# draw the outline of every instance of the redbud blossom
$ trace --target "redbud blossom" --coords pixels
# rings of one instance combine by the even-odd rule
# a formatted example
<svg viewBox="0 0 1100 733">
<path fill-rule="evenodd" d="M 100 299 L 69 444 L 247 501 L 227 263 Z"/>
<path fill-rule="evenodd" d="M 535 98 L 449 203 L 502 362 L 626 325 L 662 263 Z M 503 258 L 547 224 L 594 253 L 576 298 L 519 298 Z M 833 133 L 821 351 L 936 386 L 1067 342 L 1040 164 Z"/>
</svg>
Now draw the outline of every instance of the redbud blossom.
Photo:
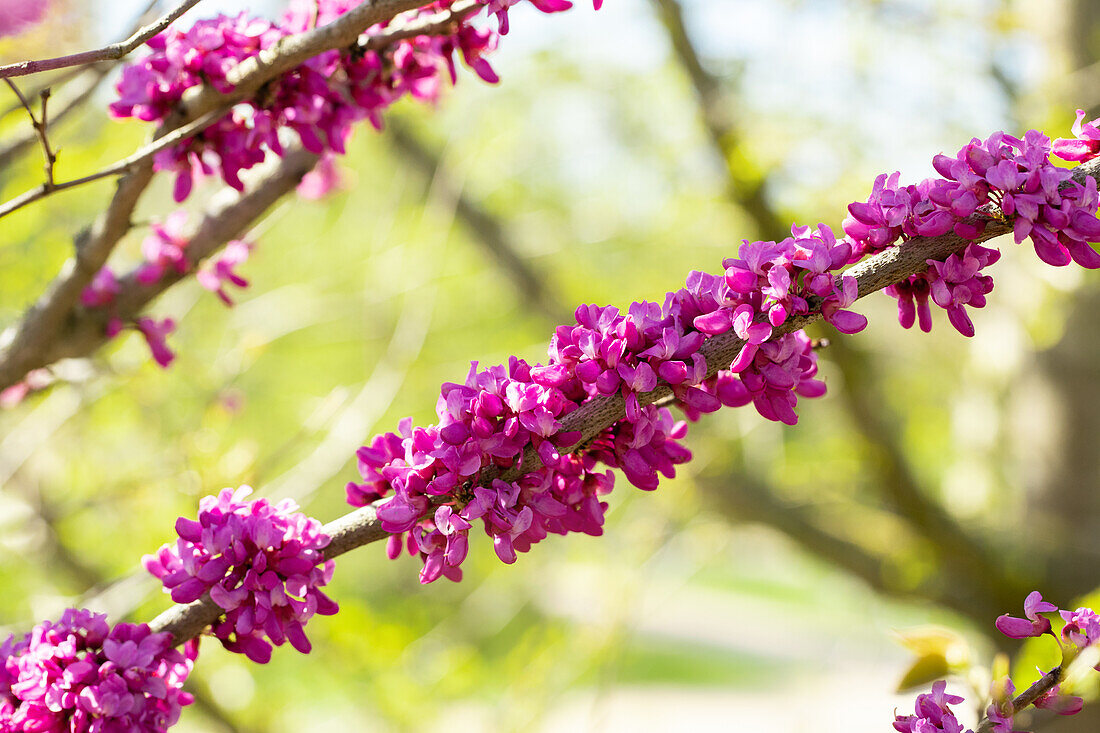
<svg viewBox="0 0 1100 733">
<path fill-rule="evenodd" d="M 1057 606 L 1051 603 L 1043 601 L 1041 594 L 1037 591 L 1032 591 L 1024 601 L 1025 620 L 1007 615 L 1000 616 L 995 623 L 996 627 L 1004 634 L 1012 638 L 1021 638 L 1036 637 L 1051 632 L 1051 625 L 1048 619 L 1039 615 L 1041 613 L 1050 613 L 1058 610 Z"/>
<path fill-rule="evenodd" d="M 20 639 L 13 635 L 0 645 L 0 731 L 103 733 L 110 731 L 133 731 L 162 733 L 179 720 L 181 708 L 192 703 L 192 695 L 181 690 L 197 655 L 198 643 L 195 639 L 185 645 L 183 653 L 173 647 L 170 633 L 152 633 L 146 624 L 120 623 L 111 628 L 103 614 L 71 609 L 64 612 L 58 622 L 44 621 Z"/>
<path fill-rule="evenodd" d="M 142 559 L 147 570 L 162 581 L 176 603 L 189 603 L 209 592 L 211 600 L 226 612 L 224 619 L 213 625 L 212 632 L 228 650 L 242 653 L 260 664 L 270 660 L 272 644 L 278 646 L 287 641 L 303 654 L 312 649 L 303 628 L 314 614 L 333 615 L 339 606 L 320 590 L 333 577 L 334 561 L 325 561 L 321 551 L 329 542 L 318 521 L 296 511 L 297 505 L 288 498 L 273 506 L 264 499 L 246 500 L 252 489 L 243 486 L 239 490 L 225 489 L 217 496 L 206 496 L 201 502 L 197 521 L 180 517 L 175 524 L 179 540 Z"/>
</svg>

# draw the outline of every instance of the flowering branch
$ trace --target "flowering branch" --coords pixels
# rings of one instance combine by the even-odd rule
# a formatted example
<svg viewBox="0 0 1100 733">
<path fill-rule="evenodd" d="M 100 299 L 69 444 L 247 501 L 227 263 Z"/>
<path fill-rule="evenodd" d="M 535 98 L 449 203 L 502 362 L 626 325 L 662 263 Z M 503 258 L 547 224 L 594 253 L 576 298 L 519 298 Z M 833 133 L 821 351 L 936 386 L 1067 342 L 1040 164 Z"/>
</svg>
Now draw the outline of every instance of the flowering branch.
<svg viewBox="0 0 1100 733">
<path fill-rule="evenodd" d="M 116 60 L 125 56 L 162 31 L 187 11 L 198 4 L 199 0 L 185 0 L 180 5 L 154 22 L 136 31 L 127 39 L 101 48 L 49 59 L 27 61 L 0 66 L 0 78 L 6 78 L 32 74 L 74 66 L 81 66 L 101 61 Z"/>
<path fill-rule="evenodd" d="M 86 356 L 108 340 L 106 326 L 111 317 L 130 322 L 166 290 L 187 277 L 201 261 L 215 253 L 229 241 L 241 235 L 280 198 L 293 191 L 303 177 L 317 162 L 319 156 L 299 148 L 293 148 L 264 175 L 258 177 L 249 191 L 240 194 L 227 188 L 210 208 L 189 238 L 186 254 L 189 264 L 184 271 L 168 270 L 154 283 L 148 284 L 140 282 L 137 269 L 119 279 L 118 292 L 110 309 L 80 308 L 73 313 L 55 339 L 42 353 L 42 364 L 50 364 L 60 359 Z"/>
<path fill-rule="evenodd" d="M 1024 710 L 1054 691 L 1065 677 L 1065 670 L 1062 664 L 1050 670 L 1023 692 L 1006 704 L 1003 713 L 1008 717 Z M 976 733 L 994 733 L 999 722 L 988 716 L 983 718 L 977 729 Z"/>
<path fill-rule="evenodd" d="M 49 363 L 48 354 L 60 351 L 53 344 L 66 322 L 76 316 L 74 309 L 82 293 L 102 267 L 116 244 L 130 228 L 134 207 L 152 178 L 153 168 L 151 159 L 145 158 L 127 168 L 108 207 L 91 228 L 77 238 L 76 258 L 69 261 L 36 303 L 26 312 L 18 323 L 0 335 L 0 390 L 12 386 L 31 370 Z M 173 114 L 164 120 L 154 135 L 156 139 L 217 110 L 225 109 L 257 92 L 263 85 L 315 55 L 328 50 L 349 47 L 371 25 L 391 19 L 399 13 L 420 6 L 418 0 L 374 0 L 360 5 L 319 28 L 283 37 L 271 47 L 245 60 L 229 71 L 226 78 L 234 91 L 224 94 L 212 85 L 204 84 L 187 90 Z"/>
<path fill-rule="evenodd" d="M 845 271 L 844 276 L 855 277 L 859 297 L 864 297 L 927 269 L 929 260 L 943 260 L 975 241 L 949 233 L 933 237 L 914 237 L 901 245 L 881 252 Z M 389 537 L 377 515 L 376 506 L 363 506 L 325 525 L 321 531 L 333 538 L 322 554 L 327 561 L 351 550 Z M 563 454 L 575 451 L 600 433 L 624 418 L 626 411 L 625 399 L 619 394 L 592 398 L 561 419 L 563 433 L 580 432 L 580 438 L 559 450 Z M 193 638 L 220 616 L 222 610 L 206 596 L 196 601 L 171 607 L 151 622 L 153 630 L 170 632 L 177 645 Z M 731 331 L 708 338 L 699 350 L 707 362 L 707 377 L 712 376 L 734 360 L 745 343 Z M 504 470 L 491 466 L 482 472 L 481 484 L 489 484 L 495 479 L 513 481 L 542 467 L 543 463 L 536 450 L 529 448 L 514 467 Z M 793 332 L 823 318 L 819 309 L 805 315 L 792 317 L 773 331 L 775 336 Z M 647 405 L 672 396 L 672 389 L 666 385 L 637 395 L 640 404 Z M 1011 225 L 993 219 L 976 241 L 984 241 L 1011 231 Z M 1081 181 L 1086 176 L 1100 179 L 1100 160 L 1082 164 L 1074 172 L 1075 180 Z"/>
<path fill-rule="evenodd" d="M 311 44 L 289 44 L 285 55 L 272 55 L 270 65 L 259 65 L 256 71 L 240 71 L 241 81 L 235 85 L 233 91 L 213 97 L 218 103 L 203 113 L 151 142 L 133 153 L 98 171 L 81 177 L 58 183 L 53 182 L 51 168 L 46 182 L 15 197 L 0 205 L 0 218 L 55 193 L 106 178 L 124 174 L 151 160 L 158 154 L 194 137 L 221 119 L 234 104 L 251 96 L 247 89 L 258 87 L 301 62 L 291 62 L 300 56 L 304 59 L 316 55 L 315 41 Z M 396 25 L 361 41 L 358 46 L 362 50 L 378 50 L 402 39 L 427 35 L 444 35 L 453 32 L 456 24 L 484 6 L 483 0 L 462 0 L 448 10 Z M 182 105 L 190 110 L 188 117 L 192 117 L 209 102 L 202 100 L 188 101 L 185 95 Z M 179 124 L 182 120 L 169 120 L 168 125 Z M 421 2 L 413 2 L 415 8 Z M 240 65 L 246 66 L 249 59 Z M 277 47 L 268 50 L 275 52 Z"/>
<path fill-rule="evenodd" d="M 225 94 L 212 85 L 201 85 L 187 90 L 175 114 L 166 120 L 165 125 L 171 129 L 219 108 L 227 107 L 251 97 L 265 84 L 324 51 L 349 47 L 356 43 L 360 35 L 372 25 L 393 19 L 399 14 L 423 6 L 423 0 L 369 0 L 343 14 L 328 24 L 312 30 L 282 38 L 271 47 L 243 61 L 232 69 L 226 76 L 226 85 L 233 90 Z"/>
<path fill-rule="evenodd" d="M 1023 602 L 1025 619 L 1002 614 L 995 622 L 996 628 L 1007 637 L 1021 639 L 1050 635 L 1057 643 L 1062 661 L 1022 693 L 1014 697 L 1015 685 L 1006 673 L 1007 668 L 996 674 L 990 692 L 991 699 L 977 728 L 976 733 L 1023 733 L 1015 729 L 1015 717 L 1031 705 L 1062 715 L 1075 715 L 1082 710 L 1084 700 L 1061 689 L 1061 683 L 1083 672 L 1087 674 L 1100 669 L 1096 664 L 1098 658 L 1097 647 L 1100 642 L 1100 616 L 1090 608 L 1080 607 L 1071 611 L 1044 600 L 1038 591 L 1032 591 Z M 950 706 L 964 702 L 964 698 L 946 693 L 946 681 L 940 680 L 933 683 L 932 692 L 918 695 L 913 715 L 895 714 L 894 729 L 900 733 L 964 733 L 963 726 L 958 721 Z M 1059 614 L 1063 623 L 1057 634 L 1045 614 Z M 945 650 L 929 651 L 941 655 L 946 666 Z M 922 661 L 918 661 L 909 674 L 919 670 Z M 968 728 L 965 733 L 975 733 Z"/>
<path fill-rule="evenodd" d="M 734 521 L 758 521 L 778 530 L 816 556 L 823 557 L 862 580 L 879 592 L 892 595 L 919 596 L 947 606 L 979 622 L 985 621 L 992 611 L 1005 606 L 998 599 L 1009 594 L 1000 582 L 994 583 L 998 598 L 972 592 L 954 592 L 955 584 L 902 590 L 884 573 L 881 560 L 857 544 L 824 529 L 803 509 L 777 500 L 767 488 L 746 475 L 738 475 L 732 482 L 716 480 L 705 482 L 709 495 L 717 501 L 716 507 Z M 408 162 L 431 177 L 432 190 L 455 200 L 456 215 L 471 231 L 493 260 L 509 277 L 531 311 L 547 316 L 555 323 L 568 320 L 554 315 L 562 310 L 559 302 L 545 287 L 545 275 L 534 271 L 507 236 L 502 222 L 452 181 L 438 154 L 398 119 L 388 121 L 389 136 L 400 152 L 402 162 Z M 915 481 L 899 455 L 886 466 L 895 474 L 882 479 L 882 483 L 891 487 L 902 480 L 916 492 Z M 861 373 L 857 378 L 845 369 L 846 379 L 854 385 L 843 393 L 843 397 L 865 402 L 866 379 Z M 833 339 L 829 345 L 829 354 L 848 348 L 847 339 Z M 870 414 L 883 432 L 892 426 Z M 696 59 L 690 39 L 685 36 L 681 41 Z M 897 449 L 894 442 L 886 441 L 885 449 Z M 981 559 L 965 558 L 973 564 L 979 564 Z M 930 517 L 931 512 L 924 510 L 919 516 Z M 734 202 L 743 206 L 744 202 L 737 197 Z M 716 81 L 700 69 L 705 78 Z M 739 189 L 730 189 L 735 198 Z M 987 571 L 984 576 L 987 581 L 992 575 Z M 765 201 L 763 210 L 771 212 Z M 904 489 L 894 489 L 905 496 Z M 673 0 L 662 0 L 662 6 Z"/>
</svg>

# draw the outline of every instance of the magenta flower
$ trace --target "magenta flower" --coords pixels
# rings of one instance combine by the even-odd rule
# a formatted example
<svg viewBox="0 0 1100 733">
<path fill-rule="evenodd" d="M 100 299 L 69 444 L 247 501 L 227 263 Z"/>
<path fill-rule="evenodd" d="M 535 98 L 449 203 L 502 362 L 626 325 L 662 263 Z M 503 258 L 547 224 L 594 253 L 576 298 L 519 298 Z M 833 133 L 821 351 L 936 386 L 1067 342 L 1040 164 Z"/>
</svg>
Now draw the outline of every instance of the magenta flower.
<svg viewBox="0 0 1100 733">
<path fill-rule="evenodd" d="M 109 267 L 105 266 L 98 271 L 91 284 L 82 291 L 81 301 L 84 306 L 91 308 L 102 307 L 111 304 L 119 292 L 119 284 L 114 274 Z"/>
<path fill-rule="evenodd" d="M 319 200 L 340 189 L 343 185 L 343 180 L 335 160 L 335 156 L 331 154 L 324 154 L 316 166 L 303 177 L 296 190 L 299 196 L 308 200 Z"/>
<path fill-rule="evenodd" d="M 142 241 L 142 251 L 145 262 L 137 271 L 136 277 L 139 282 L 146 285 L 158 282 L 168 270 L 173 270 L 179 274 L 186 273 L 189 267 L 185 252 L 190 239 L 183 234 L 188 214 L 181 210 L 171 213 L 164 222 L 153 226 L 151 234 Z"/>
<path fill-rule="evenodd" d="M 303 628 L 314 614 L 333 615 L 339 606 L 320 590 L 333 577 L 334 561 L 325 561 L 321 550 L 330 543 L 319 522 L 295 511 L 298 506 L 289 499 L 272 506 L 264 499 L 246 501 L 252 489 L 244 486 L 237 490 L 225 489 L 218 495 L 203 498 L 197 521 L 180 517 L 175 525 L 179 538 L 174 546 L 164 545 L 156 554 L 143 557 L 145 568 L 162 581 L 176 603 L 189 603 L 209 592 L 211 599 L 226 612 L 224 619 L 214 624 L 211 631 L 229 651 L 240 652 L 259 663 L 269 662 L 273 643 L 276 647 L 287 641 L 303 654 L 312 649 Z"/>
<path fill-rule="evenodd" d="M 957 705 L 965 701 L 963 697 L 946 694 L 946 681 L 938 681 L 933 684 L 932 692 L 918 695 L 915 706 L 915 714 L 907 716 L 896 715 L 893 724 L 894 729 L 900 733 L 963 733 L 964 729 L 950 709 L 949 705 Z"/>
<path fill-rule="evenodd" d="M 1085 110 L 1078 109 L 1076 119 L 1072 127 L 1073 139 L 1064 139 L 1060 138 L 1054 141 L 1052 148 L 1054 154 L 1064 160 L 1074 162 L 1084 162 L 1100 155 L 1100 130 L 1097 126 L 1100 120 L 1084 123 Z"/>
<path fill-rule="evenodd" d="M 1082 709 L 1084 700 L 1080 697 L 1062 694 L 1059 685 L 1055 685 L 1054 687 L 1037 698 L 1033 704 L 1037 708 L 1050 710 L 1056 714 L 1065 716 L 1078 714 Z"/>
<path fill-rule="evenodd" d="M 48 0 L 0 0 L 0 37 L 16 35 L 22 33 L 43 20 L 48 8 Z"/>
<path fill-rule="evenodd" d="M 164 318 L 159 321 L 150 317 L 140 317 L 135 322 L 135 326 L 144 338 L 156 363 L 163 368 L 167 368 L 176 356 L 167 345 L 167 336 L 175 330 L 175 321 L 171 318 Z"/>
<path fill-rule="evenodd" d="M 87 731 L 91 733 L 118 731 L 164 732 L 179 719 L 181 708 L 192 703 L 192 695 L 181 690 L 199 650 L 197 639 L 187 643 L 182 652 L 173 647 L 170 633 L 152 633 L 146 624 L 120 623 L 110 628 L 105 615 L 70 608 L 57 622 L 44 621 L 19 640 L 13 634 L 0 647 L 0 731 Z"/>
<path fill-rule="evenodd" d="M 232 306 L 233 302 L 226 290 L 226 286 L 230 284 L 240 288 L 248 287 L 249 282 L 235 272 L 235 268 L 247 261 L 252 247 L 246 242 L 239 240 L 232 240 L 226 246 L 221 254 L 207 261 L 196 273 L 196 278 L 202 287 L 214 293 L 228 306 Z"/>
<path fill-rule="evenodd" d="M 1028 733 L 1025 731 L 1018 731 L 1014 729 L 1014 715 L 1003 711 L 999 705 L 992 703 L 986 708 L 986 716 L 992 725 L 991 729 L 993 733 Z"/>
<path fill-rule="evenodd" d="M 1051 625 L 1048 619 L 1039 615 L 1041 613 L 1050 613 L 1060 610 L 1053 604 L 1042 600 L 1041 594 L 1037 591 L 1032 591 L 1024 601 L 1025 620 L 1007 615 L 1000 616 L 995 623 L 996 628 L 1007 636 L 1016 639 L 1041 636 L 1046 633 L 1051 633 Z"/>
<path fill-rule="evenodd" d="M 929 260 L 931 268 L 925 276 L 930 284 L 930 291 L 933 302 L 947 311 L 950 322 L 963 335 L 969 337 L 974 335 L 973 324 L 965 310 L 965 306 L 982 307 L 986 304 L 985 295 L 993 289 L 993 278 L 979 274 L 981 270 L 997 261 L 1000 257 L 999 251 L 971 244 L 961 253 L 955 253 L 942 262 Z"/>
<path fill-rule="evenodd" d="M 1061 636 L 1065 641 L 1083 649 L 1100 641 L 1100 619 L 1094 611 L 1088 608 L 1082 607 L 1075 611 L 1061 610 L 1060 614 L 1066 622 L 1061 631 Z"/>
</svg>

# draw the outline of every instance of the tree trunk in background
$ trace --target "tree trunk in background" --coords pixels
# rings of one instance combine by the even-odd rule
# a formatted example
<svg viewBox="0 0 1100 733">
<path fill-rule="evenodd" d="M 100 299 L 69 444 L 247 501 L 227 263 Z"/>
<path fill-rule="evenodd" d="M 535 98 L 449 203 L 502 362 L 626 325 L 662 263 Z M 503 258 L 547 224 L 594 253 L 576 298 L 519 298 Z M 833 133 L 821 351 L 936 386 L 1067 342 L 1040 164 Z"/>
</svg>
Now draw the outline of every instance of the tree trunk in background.
<svg viewBox="0 0 1100 733">
<path fill-rule="evenodd" d="M 1040 377 L 1054 394 L 1059 436 L 1053 436 L 1051 459 L 1038 473 L 1031 500 L 1034 509 L 1050 516 L 1058 544 L 1054 550 L 1073 566 L 1067 576 L 1072 579 L 1076 569 L 1079 581 L 1069 588 L 1082 593 L 1100 586 L 1100 578 L 1095 571 L 1100 552 L 1100 451 L 1096 449 L 1095 438 L 1100 432 L 1100 324 L 1096 315 L 1100 306 L 1100 291 L 1088 284 L 1073 305 L 1062 340 L 1050 349 L 1037 355 L 1036 363 Z M 1061 36 L 1071 41 L 1071 61 L 1077 70 L 1100 60 L 1100 0 L 1072 0 L 1066 9 L 1066 23 Z M 1068 604 L 1072 598 L 1058 598 L 1059 602 Z"/>
<path fill-rule="evenodd" d="M 1066 564 L 1061 570 L 1077 592 L 1084 593 L 1100 586 L 1100 578 L 1096 571 L 1100 554 L 1100 453 L 1096 445 L 1096 436 L 1100 434 L 1100 307 L 1100 290 L 1090 283 L 1075 301 L 1062 340 L 1053 347 L 1038 355 L 1037 364 L 1040 374 L 1056 397 L 1061 435 L 1060 448 L 1044 473 L 1033 499 L 1037 509 L 1053 514 L 1060 531 L 1056 536 Z M 1070 44 L 1070 58 L 1074 70 L 1084 68 L 1100 60 L 1100 0 L 1072 0 L 1068 5 L 1063 36 Z M 1055 733 L 1091 732 L 1100 730 L 1100 705 L 1094 702 L 1076 716 L 1058 718 L 1043 723 L 1041 731 Z M 1058 597 L 1058 603 L 1067 605 L 1076 599 Z M 1097 113 L 1093 108 L 1090 119 Z"/>
</svg>

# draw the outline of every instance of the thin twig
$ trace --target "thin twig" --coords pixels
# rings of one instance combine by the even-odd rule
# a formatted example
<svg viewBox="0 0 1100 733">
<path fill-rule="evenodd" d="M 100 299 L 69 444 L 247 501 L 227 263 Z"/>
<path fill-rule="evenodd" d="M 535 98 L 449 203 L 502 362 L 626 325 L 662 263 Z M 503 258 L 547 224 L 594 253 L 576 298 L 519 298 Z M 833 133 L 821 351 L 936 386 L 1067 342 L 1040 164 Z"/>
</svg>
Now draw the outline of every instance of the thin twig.
<svg viewBox="0 0 1100 733">
<path fill-rule="evenodd" d="M 1048 693 L 1064 679 L 1066 670 L 1060 665 L 1047 672 L 1026 690 L 1014 698 L 1003 712 L 1013 716 L 1035 703 L 1039 698 Z M 977 733 L 992 733 L 994 726 L 994 722 L 988 718 L 983 718 L 977 729 Z"/>
<path fill-rule="evenodd" d="M 18 98 L 20 103 L 29 116 L 34 132 L 42 147 L 44 158 L 44 169 L 46 181 L 41 188 L 51 190 L 55 187 L 54 178 L 54 165 L 56 161 L 56 156 L 49 143 L 47 132 L 47 102 L 51 93 L 48 87 L 40 91 L 41 109 L 41 120 L 36 116 L 28 101 L 16 84 L 11 79 L 5 78 L 4 80 Z"/>
<path fill-rule="evenodd" d="M 196 5 L 201 0 L 185 0 L 180 5 L 154 22 L 138 30 L 125 40 L 101 48 L 49 59 L 26 61 L 0 67 L 0 78 L 14 77 L 74 66 L 81 66 L 101 61 L 120 59 L 162 31 L 183 14 Z"/>
<path fill-rule="evenodd" d="M 33 90 L 32 96 L 36 96 L 47 87 L 54 89 L 59 88 L 81 75 L 90 70 L 96 72 L 98 78 L 102 78 L 114 65 L 110 63 L 96 63 L 70 68 L 59 74 L 49 78 L 46 82 Z M 159 3 L 159 0 L 150 0 L 142 11 L 136 17 L 129 35 L 136 33 L 147 23 L 147 19 Z M 18 103 L 0 112 L 0 119 L 21 108 Z M 61 115 L 59 114 L 55 116 L 55 122 Z"/>
<path fill-rule="evenodd" d="M 934 237 L 917 237 L 878 254 L 850 268 L 843 274 L 856 277 L 860 299 L 928 268 L 928 259 L 943 260 L 974 242 L 950 233 Z M 324 552 L 325 559 L 332 559 L 353 549 L 388 537 L 377 517 L 375 505 L 357 509 L 325 525 L 323 531 L 333 539 Z M 625 414 L 625 401 L 621 394 L 592 398 L 561 420 L 561 432 L 579 432 L 581 437 L 574 445 L 562 447 L 561 452 L 571 452 L 622 419 Z M 197 601 L 171 607 L 150 623 L 154 630 L 171 632 L 176 643 L 182 643 L 195 636 L 220 616 L 221 611 L 207 596 Z M 745 343 L 730 331 L 707 339 L 698 352 L 706 358 L 708 378 L 713 376 L 732 362 Z M 507 481 L 514 481 L 542 467 L 542 462 L 535 450 L 529 448 L 512 468 L 502 471 L 490 467 L 480 473 L 479 484 L 486 484 L 497 478 Z M 822 319 L 819 309 L 805 315 L 794 317 L 773 331 L 774 336 L 793 332 Z M 991 220 L 976 241 L 983 242 L 1012 231 L 1011 226 L 1003 221 Z M 652 404 L 671 395 L 671 386 L 662 386 L 650 392 L 637 394 L 640 405 Z M 1079 182 L 1086 176 L 1100 179 L 1100 159 L 1077 167 L 1074 175 Z"/>
<path fill-rule="evenodd" d="M 65 96 L 57 95 L 59 102 L 55 105 L 56 111 L 51 115 L 50 124 L 56 125 L 89 99 L 107 76 L 111 67 L 107 65 L 91 66 L 93 77 L 78 92 Z M 33 130 L 23 136 L 4 141 L 0 146 L 0 170 L 5 169 L 14 159 L 36 143 L 39 135 Z"/>
<path fill-rule="evenodd" d="M 29 96 L 37 96 L 47 88 L 54 90 L 62 88 L 70 81 L 90 71 L 91 79 L 76 93 L 66 95 L 60 102 L 60 109 L 52 115 L 52 121 L 55 125 L 89 99 L 116 64 L 110 62 L 101 62 L 93 64 L 70 68 L 61 73 L 50 78 L 48 82 L 37 87 Z M 0 170 L 6 168 L 12 160 L 35 142 L 36 135 L 33 130 L 30 134 L 5 141 L 0 147 Z M 150 0 L 132 24 L 131 34 L 136 33 L 145 24 L 160 0 Z M 0 113 L 0 118 L 22 108 L 21 104 L 17 103 Z"/>
<path fill-rule="evenodd" d="M 94 173 L 76 179 L 55 183 L 51 180 L 27 192 L 0 205 L 0 219 L 51 194 L 105 178 L 116 176 L 131 172 L 140 165 L 149 161 L 159 152 L 176 145 L 199 133 L 222 117 L 226 113 L 228 108 L 218 108 L 141 148 L 130 155 Z"/>
</svg>

